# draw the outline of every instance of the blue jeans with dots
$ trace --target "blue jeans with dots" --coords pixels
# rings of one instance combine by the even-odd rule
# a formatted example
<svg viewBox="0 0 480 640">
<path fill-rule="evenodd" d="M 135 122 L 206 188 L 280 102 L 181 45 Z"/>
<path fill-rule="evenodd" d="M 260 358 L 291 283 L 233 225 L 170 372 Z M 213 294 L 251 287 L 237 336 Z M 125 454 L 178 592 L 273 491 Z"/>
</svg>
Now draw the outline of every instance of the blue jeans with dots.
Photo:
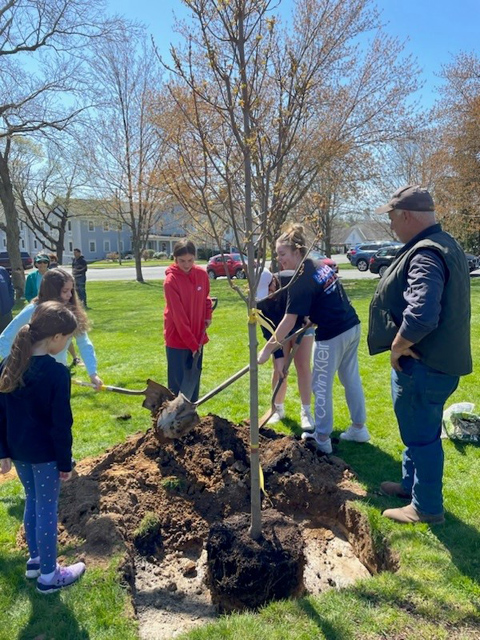
<svg viewBox="0 0 480 640">
<path fill-rule="evenodd" d="M 14 460 L 13 462 L 21 482 L 25 490 L 26 498 L 24 514 L 24 525 L 26 539 L 31 559 L 40 556 L 40 569 L 42 574 L 47 574 L 55 571 L 57 556 L 57 517 L 60 486 L 60 478 L 56 462 L 33 464 Z"/>
</svg>

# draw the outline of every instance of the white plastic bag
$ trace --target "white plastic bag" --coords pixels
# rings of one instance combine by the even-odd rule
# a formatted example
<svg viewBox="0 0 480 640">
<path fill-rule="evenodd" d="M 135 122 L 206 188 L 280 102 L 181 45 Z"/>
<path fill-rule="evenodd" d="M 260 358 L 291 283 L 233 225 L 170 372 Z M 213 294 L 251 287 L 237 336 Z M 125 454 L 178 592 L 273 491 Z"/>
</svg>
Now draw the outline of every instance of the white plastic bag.
<svg viewBox="0 0 480 640">
<path fill-rule="evenodd" d="M 443 413 L 442 424 L 442 438 L 447 438 L 461 440 L 467 442 L 480 442 L 480 416 L 474 413 L 475 404 L 468 402 L 456 403 L 447 408 Z"/>
</svg>

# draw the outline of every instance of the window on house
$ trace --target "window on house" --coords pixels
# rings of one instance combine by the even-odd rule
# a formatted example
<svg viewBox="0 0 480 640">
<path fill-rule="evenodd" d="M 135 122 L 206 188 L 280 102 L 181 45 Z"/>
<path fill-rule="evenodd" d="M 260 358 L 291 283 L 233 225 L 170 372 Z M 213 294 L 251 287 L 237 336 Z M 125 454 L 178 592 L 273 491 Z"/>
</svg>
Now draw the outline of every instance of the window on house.
<svg viewBox="0 0 480 640">
<path fill-rule="evenodd" d="M 109 226 L 109 222 L 108 221 L 104 221 L 103 224 L 103 231 L 108 231 L 110 230 Z"/>
<path fill-rule="evenodd" d="M 36 249 L 38 248 L 38 244 L 37 240 L 34 240 L 33 245 L 35 250 Z"/>
<path fill-rule="evenodd" d="M 72 230 L 72 226 L 71 221 L 67 221 L 67 230 L 70 231 Z"/>
<path fill-rule="evenodd" d="M 124 249 L 124 243 L 121 239 L 120 242 L 120 251 L 122 251 L 123 253 Z"/>
<path fill-rule="evenodd" d="M 91 253 L 95 253 L 96 251 L 96 242 L 94 241 L 90 241 L 89 244 L 89 252 Z"/>
<path fill-rule="evenodd" d="M 25 246 L 25 241 L 22 237 L 21 244 L 21 246 L 24 250 Z"/>
<path fill-rule="evenodd" d="M 68 252 L 73 253 L 73 242 L 71 241 L 70 240 L 68 244 L 69 250 L 70 251 Z"/>
<path fill-rule="evenodd" d="M 104 241 L 104 250 L 106 253 L 110 252 L 110 241 L 106 240 L 108 241 Z"/>
<path fill-rule="evenodd" d="M 88 231 L 94 231 L 94 222 L 90 220 L 88 222 Z"/>
</svg>

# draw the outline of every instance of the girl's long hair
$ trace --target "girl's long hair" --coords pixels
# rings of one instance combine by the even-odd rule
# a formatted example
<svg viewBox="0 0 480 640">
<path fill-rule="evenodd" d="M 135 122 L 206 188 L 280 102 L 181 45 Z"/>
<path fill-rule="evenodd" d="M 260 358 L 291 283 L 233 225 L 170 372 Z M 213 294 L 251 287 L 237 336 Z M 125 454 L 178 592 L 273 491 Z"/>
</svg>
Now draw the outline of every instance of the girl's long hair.
<svg viewBox="0 0 480 640">
<path fill-rule="evenodd" d="M 61 292 L 67 283 L 72 283 L 72 294 L 69 301 L 65 305 L 73 312 L 77 320 L 77 333 L 85 333 L 89 327 L 88 319 L 84 308 L 75 291 L 74 280 L 71 274 L 60 268 L 55 268 L 46 272 L 41 281 L 38 297 L 33 301 L 39 304 L 49 301 L 57 301 L 64 304 L 61 298 Z"/>
<path fill-rule="evenodd" d="M 34 345 L 42 340 L 53 337 L 57 334 L 67 335 L 73 333 L 77 327 L 77 320 L 73 312 L 66 307 L 62 302 L 50 301 L 38 305 L 33 314 L 30 323 L 23 326 L 15 337 L 10 354 L 6 359 L 0 378 L 0 392 L 7 393 L 14 391 L 18 387 L 23 386 L 23 375 L 29 366 L 32 355 Z"/>
</svg>

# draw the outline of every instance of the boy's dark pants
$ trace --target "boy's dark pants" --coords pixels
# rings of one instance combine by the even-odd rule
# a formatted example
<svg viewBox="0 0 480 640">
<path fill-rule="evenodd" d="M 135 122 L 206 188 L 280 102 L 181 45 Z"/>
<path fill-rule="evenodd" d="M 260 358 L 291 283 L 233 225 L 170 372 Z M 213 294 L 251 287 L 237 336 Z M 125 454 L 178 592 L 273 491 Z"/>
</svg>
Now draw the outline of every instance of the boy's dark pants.
<svg viewBox="0 0 480 640">
<path fill-rule="evenodd" d="M 166 350 L 168 370 L 168 387 L 176 396 L 181 391 L 191 402 L 196 402 L 199 396 L 200 382 L 203 358 L 203 349 L 192 369 L 193 359 L 192 352 L 188 349 L 182 349 L 172 348 L 167 346 Z"/>
</svg>

